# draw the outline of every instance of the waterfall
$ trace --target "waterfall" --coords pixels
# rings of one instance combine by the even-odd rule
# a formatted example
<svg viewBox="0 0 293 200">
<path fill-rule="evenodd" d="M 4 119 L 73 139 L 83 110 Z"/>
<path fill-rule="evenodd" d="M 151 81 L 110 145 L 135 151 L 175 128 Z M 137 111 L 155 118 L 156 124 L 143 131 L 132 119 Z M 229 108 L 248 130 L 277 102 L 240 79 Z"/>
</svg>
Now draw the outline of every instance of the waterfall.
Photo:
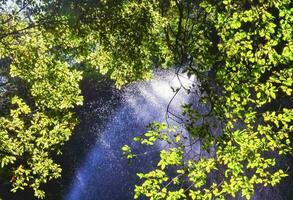
<svg viewBox="0 0 293 200">
<path fill-rule="evenodd" d="M 181 85 L 188 87 L 194 83 L 195 79 L 190 79 L 181 74 L 180 78 L 170 71 L 160 71 L 155 74 L 153 79 L 149 81 L 143 81 L 130 85 L 123 89 L 121 103 L 109 118 L 104 130 L 96 140 L 93 148 L 86 157 L 83 163 L 77 171 L 71 185 L 68 193 L 65 197 L 66 200 L 126 200 L 133 199 L 133 190 L 135 183 L 139 182 L 136 172 L 145 172 L 151 170 L 158 160 L 158 153 L 151 154 L 135 159 L 131 166 L 126 159 L 122 158 L 121 147 L 125 144 L 132 146 L 139 151 L 144 151 L 143 147 L 133 143 L 132 138 L 146 131 L 146 126 L 153 121 L 165 122 L 166 110 L 169 104 L 169 111 L 176 114 L 181 114 L 181 105 L 188 102 L 188 96 L 185 90 L 180 90 L 170 104 L 170 101 L 174 95 L 173 90 Z M 153 148 L 158 150 L 163 148 L 163 143 L 157 143 Z"/>
</svg>

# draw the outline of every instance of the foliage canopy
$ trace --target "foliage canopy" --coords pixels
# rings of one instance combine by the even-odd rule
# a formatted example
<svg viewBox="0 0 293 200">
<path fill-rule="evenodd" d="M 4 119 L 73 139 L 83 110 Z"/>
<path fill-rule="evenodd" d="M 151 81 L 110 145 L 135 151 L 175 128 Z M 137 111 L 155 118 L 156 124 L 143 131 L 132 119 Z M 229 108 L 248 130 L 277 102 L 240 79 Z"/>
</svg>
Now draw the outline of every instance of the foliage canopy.
<svg viewBox="0 0 293 200">
<path fill-rule="evenodd" d="M 188 131 L 188 137 L 174 128 L 161 123 L 153 123 L 147 133 L 134 139 L 144 145 L 153 145 L 158 139 L 171 143 L 170 148 L 162 150 L 157 168 L 148 173 L 138 173 L 143 184 L 135 186 L 135 198 L 145 196 L 151 199 L 223 199 L 240 195 L 248 199 L 252 196 L 257 186 L 277 185 L 286 174 L 284 169 L 277 167 L 279 160 L 278 156 L 291 152 L 292 112 L 292 80 L 293 42 L 292 37 L 293 13 L 291 0 L 241 1 L 225 0 L 221 1 L 207 0 L 196 1 L 182 0 L 150 0 L 50 1 L 24 1 L 0 1 L 0 82 L 0 104 L 1 108 L 0 125 L 0 153 L 1 167 L 11 171 L 13 191 L 28 187 L 33 188 L 36 197 L 44 198 L 44 192 L 40 186 L 50 180 L 60 177 L 61 169 L 53 158 L 60 153 L 60 148 L 69 138 L 77 121 L 72 108 L 82 104 L 83 99 L 79 87 L 79 82 L 87 70 L 95 70 L 112 78 L 118 87 L 136 80 L 150 78 L 153 67 L 164 67 L 174 65 L 184 68 L 187 74 L 196 76 L 200 82 L 198 93 L 201 97 L 201 101 L 210 111 L 206 113 L 200 112 L 193 104 L 183 105 L 183 113 L 186 117 L 185 126 Z M 190 156 L 190 140 L 200 144 L 201 150 L 198 155 Z M 128 159 L 135 158 L 139 153 L 133 153 L 130 147 L 126 145 L 122 149 Z M 222 131 L 218 132 L 213 131 L 215 124 L 220 125 Z M 170 175 L 170 169 L 177 173 Z"/>
</svg>

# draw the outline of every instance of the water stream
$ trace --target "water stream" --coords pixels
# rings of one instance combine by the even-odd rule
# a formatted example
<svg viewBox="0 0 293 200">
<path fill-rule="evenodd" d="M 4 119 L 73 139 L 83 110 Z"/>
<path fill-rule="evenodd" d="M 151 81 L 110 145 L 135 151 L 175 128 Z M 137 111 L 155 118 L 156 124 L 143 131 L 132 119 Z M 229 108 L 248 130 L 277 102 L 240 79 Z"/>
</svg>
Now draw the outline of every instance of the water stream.
<svg viewBox="0 0 293 200">
<path fill-rule="evenodd" d="M 136 173 L 138 172 L 151 170 L 157 161 L 158 155 L 154 153 L 135 160 L 132 165 L 128 164 L 126 159 L 122 158 L 121 148 L 124 144 L 133 145 L 132 138 L 145 131 L 148 124 L 153 121 L 164 121 L 167 107 L 174 94 L 171 87 L 176 88 L 181 84 L 173 72 L 166 71 L 156 73 L 154 80 L 148 81 L 144 81 L 127 86 L 122 93 L 121 103 L 109 118 L 104 129 L 99 135 L 101 136 L 96 139 L 95 144 L 86 157 L 83 163 L 76 172 L 68 193 L 65 198 L 67 200 L 127 200 L 133 198 L 133 189 L 138 180 Z M 178 95 L 171 102 L 169 110 L 173 113 L 180 114 L 181 110 L 180 105 L 188 102 L 188 96 L 184 90 L 180 90 Z M 181 83 L 187 87 L 192 84 L 191 80 L 185 77 L 180 77 Z M 159 143 L 153 148 L 159 149 L 163 148 L 163 144 Z M 136 146 L 137 150 L 143 151 L 140 146 Z M 95 131 L 101 131 L 99 128 Z M 96 115 L 100 115 L 97 111 Z"/>
</svg>

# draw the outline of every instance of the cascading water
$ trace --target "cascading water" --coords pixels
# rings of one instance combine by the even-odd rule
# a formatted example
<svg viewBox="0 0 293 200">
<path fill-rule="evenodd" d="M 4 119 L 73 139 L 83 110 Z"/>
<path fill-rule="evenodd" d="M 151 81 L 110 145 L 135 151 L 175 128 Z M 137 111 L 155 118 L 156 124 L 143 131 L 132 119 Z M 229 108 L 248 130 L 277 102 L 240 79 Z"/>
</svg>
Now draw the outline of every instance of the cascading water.
<svg viewBox="0 0 293 200">
<path fill-rule="evenodd" d="M 132 138 L 146 131 L 146 126 L 153 121 L 164 121 L 167 107 L 174 94 L 171 87 L 176 88 L 182 84 L 188 87 L 195 81 L 185 77 L 181 78 L 181 84 L 173 72 L 165 71 L 163 72 L 158 72 L 153 80 L 140 82 L 129 86 L 123 90 L 122 99 L 122 103 L 111 116 L 105 128 L 97 139 L 93 148 L 87 156 L 81 167 L 77 171 L 68 193 L 64 199 L 68 200 L 127 200 L 133 198 L 133 188 L 138 179 L 135 172 L 148 171 L 155 165 L 158 158 L 157 154 L 149 154 L 138 159 L 131 165 L 128 165 L 127 160 L 122 158 L 121 147 L 125 144 L 133 145 Z M 180 90 L 178 95 L 174 98 L 169 106 L 169 110 L 173 113 L 180 114 L 181 110 L 180 105 L 188 102 L 188 96 L 184 90 Z M 163 144 L 158 143 L 154 148 L 161 149 Z M 137 149 L 143 151 L 142 147 L 137 146 Z"/>
</svg>

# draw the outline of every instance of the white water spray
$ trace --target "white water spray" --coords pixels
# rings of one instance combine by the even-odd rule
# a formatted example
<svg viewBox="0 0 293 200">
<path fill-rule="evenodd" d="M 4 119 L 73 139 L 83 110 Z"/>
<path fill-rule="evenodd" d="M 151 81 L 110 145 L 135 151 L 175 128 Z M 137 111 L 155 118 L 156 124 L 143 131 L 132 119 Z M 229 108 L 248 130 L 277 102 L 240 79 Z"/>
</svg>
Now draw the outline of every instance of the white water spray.
<svg viewBox="0 0 293 200">
<path fill-rule="evenodd" d="M 168 105 L 171 112 L 180 115 L 181 111 L 181 105 L 188 102 L 188 96 L 185 90 L 180 90 L 170 104 L 170 101 L 175 94 L 171 87 L 176 88 L 181 86 L 188 87 L 195 81 L 181 76 L 180 83 L 176 74 L 166 71 L 156 73 L 154 79 L 150 81 L 144 81 L 133 84 L 124 89 L 122 105 L 116 110 L 107 123 L 105 130 L 102 132 L 101 137 L 97 139 L 95 146 L 87 156 L 82 166 L 77 171 L 69 192 L 65 198 L 67 200 L 125 200 L 132 199 L 133 195 L 132 191 L 135 184 L 138 180 L 136 173 L 142 171 L 146 172 L 152 169 L 158 159 L 157 155 L 148 155 L 135 161 L 129 166 L 126 159 L 122 158 L 121 148 L 124 144 L 133 145 L 132 138 L 146 131 L 146 126 L 153 121 L 158 121 L 160 122 L 165 120 L 166 110 Z M 159 144 L 153 148 L 159 149 L 163 147 Z M 143 151 L 140 146 L 136 145 L 138 149 Z"/>
</svg>

